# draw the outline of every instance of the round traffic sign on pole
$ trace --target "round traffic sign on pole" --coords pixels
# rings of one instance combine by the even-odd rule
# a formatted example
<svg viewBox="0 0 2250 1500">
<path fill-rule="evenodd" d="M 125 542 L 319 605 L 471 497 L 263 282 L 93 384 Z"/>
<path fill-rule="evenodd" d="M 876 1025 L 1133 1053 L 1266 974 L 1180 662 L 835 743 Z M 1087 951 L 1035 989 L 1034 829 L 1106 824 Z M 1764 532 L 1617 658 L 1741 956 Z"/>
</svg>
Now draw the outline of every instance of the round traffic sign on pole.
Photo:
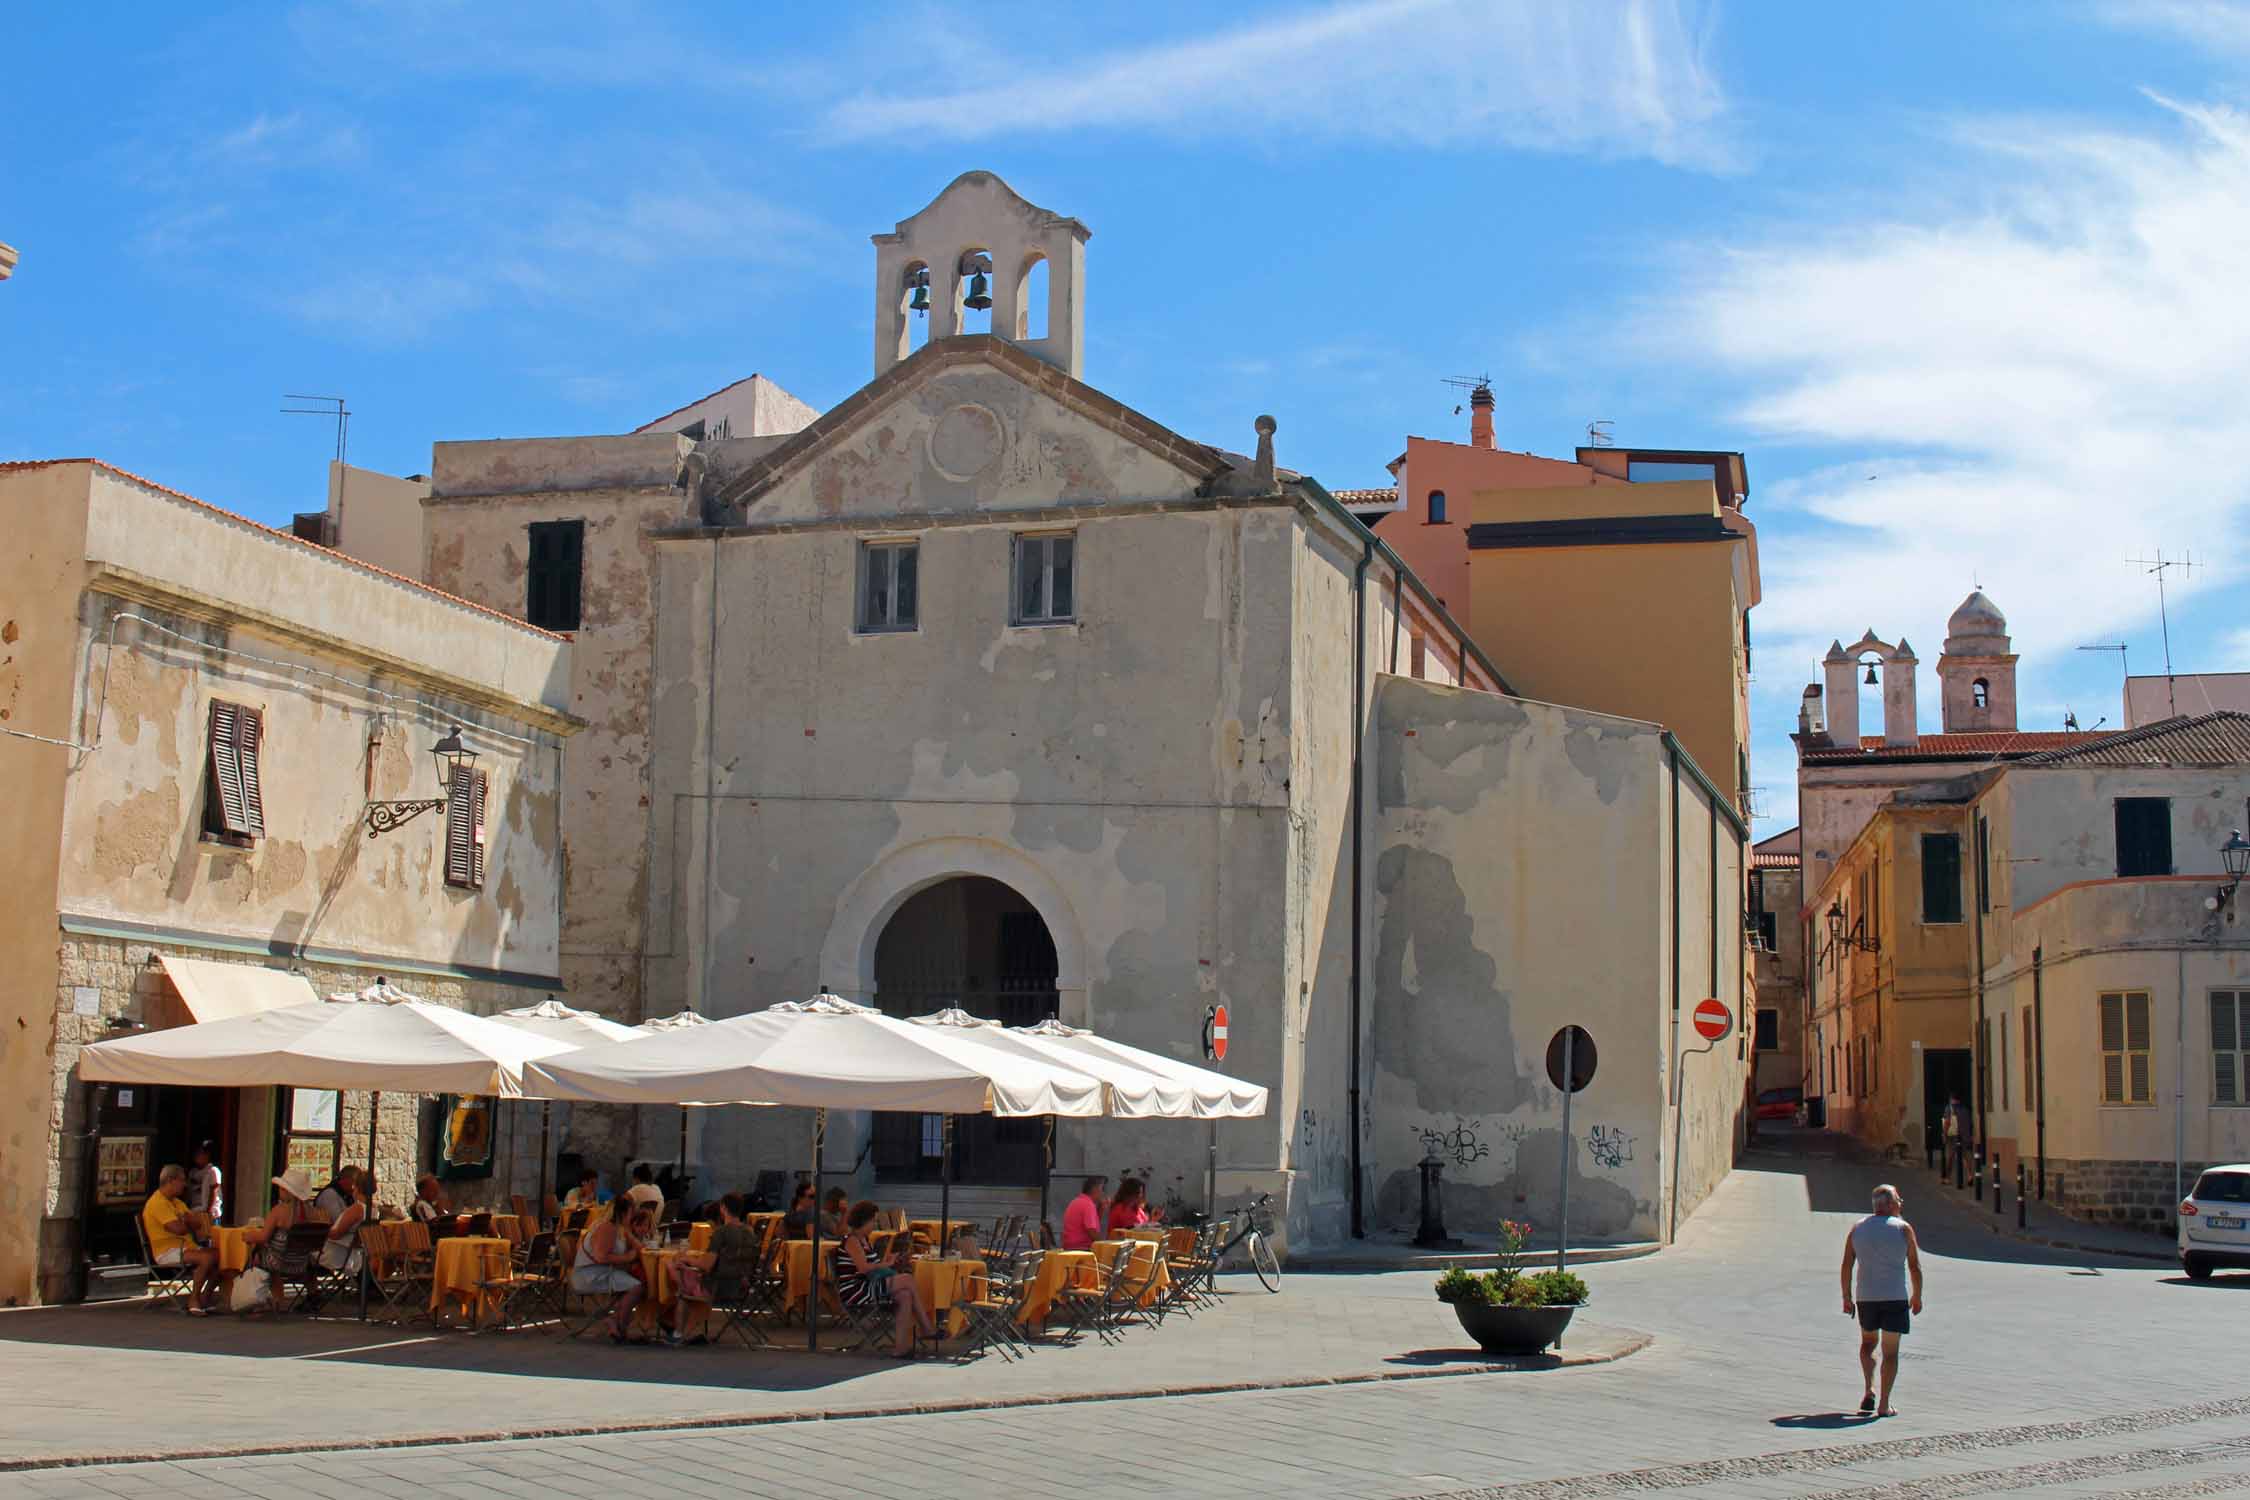
<svg viewBox="0 0 2250 1500">
<path fill-rule="evenodd" d="M 1695 1028 L 1702 1037 L 1715 1044 L 1724 1040 L 1731 1034 L 1734 1024 L 1733 1013 L 1728 1007 L 1714 998 L 1708 998 L 1697 1003 L 1692 1018 Z"/>
<path fill-rule="evenodd" d="M 1204 1050 L 1208 1060 L 1223 1061 L 1227 1055 L 1228 1045 L 1228 1013 L 1226 1005 L 1218 1005 L 1207 1009 L 1204 1042 Z"/>
<path fill-rule="evenodd" d="M 1567 1093 L 1581 1092 L 1589 1085 L 1596 1071 L 1597 1051 L 1593 1038 L 1582 1027 L 1567 1025 L 1554 1034 L 1546 1053 L 1546 1069 L 1551 1082 L 1557 1089 Z"/>
</svg>

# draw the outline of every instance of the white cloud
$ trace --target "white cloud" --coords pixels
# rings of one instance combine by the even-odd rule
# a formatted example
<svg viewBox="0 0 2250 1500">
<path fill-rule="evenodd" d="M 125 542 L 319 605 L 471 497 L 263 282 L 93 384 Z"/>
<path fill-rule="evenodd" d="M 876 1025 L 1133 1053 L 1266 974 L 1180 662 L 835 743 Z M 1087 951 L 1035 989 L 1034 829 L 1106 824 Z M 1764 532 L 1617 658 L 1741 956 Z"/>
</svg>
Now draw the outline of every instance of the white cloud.
<svg viewBox="0 0 2250 1500">
<path fill-rule="evenodd" d="M 2250 57 L 2250 4 L 2242 0 L 2109 0 L 2095 7 L 2098 15 L 2119 28 L 2150 31 L 2173 36 L 2208 51 Z"/>
<path fill-rule="evenodd" d="M 2237 564 L 2223 549 L 2246 507 L 2239 455 L 2250 442 L 2250 304 L 2239 247 L 2250 242 L 2250 120 L 2230 109 L 2171 106 L 2141 134 L 1986 125 L 1962 136 L 1977 189 L 1956 204 L 1945 183 L 1927 184 L 1936 212 L 1764 233 L 1757 248 L 1728 252 L 1683 308 L 1688 338 L 1747 383 L 1740 414 L 1767 437 L 1859 451 L 1865 456 L 1767 492 L 1760 513 L 1768 527 L 1760 647 L 1792 699 L 1830 638 L 1873 625 L 1879 634 L 1908 633 L 1926 662 L 1934 657 L 1945 617 L 1976 580 L 2008 611 L 2019 651 L 2057 653 L 2154 612 L 2154 590 L 2125 560 L 2152 547 L 2191 548 L 2207 563 L 2172 599 L 2227 581 Z"/>
<path fill-rule="evenodd" d="M 1700 23 L 1672 0 L 1615 0 L 1493 6 L 1466 0 L 1355 0 L 1312 12 L 1092 55 L 1019 59 L 989 71 L 987 81 L 935 92 L 872 86 L 830 107 L 818 127 L 830 140 L 979 140 L 1075 129 L 1153 131 L 1175 136 L 1350 139 L 1435 147 L 1508 146 L 1631 156 L 1705 168 L 1727 166 L 1731 155 L 1720 128 L 1727 101 L 1705 58 Z"/>
</svg>

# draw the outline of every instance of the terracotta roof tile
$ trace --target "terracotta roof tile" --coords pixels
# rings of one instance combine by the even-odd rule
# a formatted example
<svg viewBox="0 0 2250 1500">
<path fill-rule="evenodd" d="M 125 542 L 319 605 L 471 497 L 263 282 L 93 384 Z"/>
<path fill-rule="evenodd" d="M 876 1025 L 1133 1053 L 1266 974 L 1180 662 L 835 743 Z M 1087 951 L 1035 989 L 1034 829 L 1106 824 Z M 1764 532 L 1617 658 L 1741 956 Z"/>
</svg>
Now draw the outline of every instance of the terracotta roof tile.
<svg viewBox="0 0 2250 1500">
<path fill-rule="evenodd" d="M 1752 857 L 1752 869 L 1781 868 L 1795 869 L 1801 867 L 1801 856 L 1795 852 L 1754 853 Z"/>
<path fill-rule="evenodd" d="M 501 621 L 531 635 L 552 640 L 566 640 L 570 637 L 548 631 L 488 606 L 434 588 L 419 581 L 248 518 L 96 458 L 72 458 L 0 462 L 0 474 L 58 466 L 82 464 L 98 468 L 130 482 L 215 515 L 231 523 L 258 531 L 289 545 L 305 548 L 344 566 L 375 575 L 460 608 Z"/>
<path fill-rule="evenodd" d="M 1332 495 L 1340 502 L 1348 506 L 1360 505 L 1395 504 L 1399 493 L 1395 487 L 1385 488 L 1350 488 L 1331 491 Z"/>
<path fill-rule="evenodd" d="M 1880 736 L 1863 737 L 1858 751 L 1799 740 L 1801 762 L 1808 765 L 1877 761 L 2017 759 L 2042 752 L 2065 749 L 2105 736 L 2083 731 L 1986 731 L 1923 735 L 1911 745 L 1888 745 Z"/>
</svg>

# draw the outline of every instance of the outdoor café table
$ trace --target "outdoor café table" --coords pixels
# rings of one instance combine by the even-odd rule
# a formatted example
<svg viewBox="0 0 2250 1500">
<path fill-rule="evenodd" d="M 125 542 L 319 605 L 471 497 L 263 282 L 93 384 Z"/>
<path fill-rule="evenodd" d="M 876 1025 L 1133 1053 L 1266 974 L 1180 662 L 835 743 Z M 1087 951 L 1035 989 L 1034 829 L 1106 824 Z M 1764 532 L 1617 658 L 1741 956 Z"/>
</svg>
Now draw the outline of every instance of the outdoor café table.
<svg viewBox="0 0 2250 1500">
<path fill-rule="evenodd" d="M 1130 1255 L 1124 1270 L 1129 1284 L 1137 1284 L 1145 1278 L 1149 1282 L 1136 1299 L 1140 1306 L 1149 1306 L 1160 1300 L 1169 1283 L 1168 1267 L 1155 1240 L 1136 1237 L 1094 1242 L 1093 1251 L 1105 1268 L 1113 1266 L 1120 1255 Z"/>
<path fill-rule="evenodd" d="M 941 1250 L 950 1242 L 950 1234 L 941 1233 L 941 1220 L 934 1219 L 917 1219 L 909 1221 L 907 1229 L 916 1236 Z M 971 1221 L 958 1219 L 948 1221 L 952 1231 L 957 1232 L 962 1229 L 971 1227 Z"/>
<path fill-rule="evenodd" d="M 709 1222 L 697 1222 L 692 1226 L 686 1248 L 699 1254 L 708 1250 L 715 1233 L 716 1224 Z"/>
<path fill-rule="evenodd" d="M 246 1269 L 251 1246 L 246 1236 L 257 1225 L 232 1227 L 215 1227 L 211 1230 L 213 1245 L 219 1256 L 219 1270 L 226 1274 L 238 1273 Z"/>
<path fill-rule="evenodd" d="M 510 1273 L 510 1242 L 497 1236 L 480 1237 L 454 1236 L 435 1242 L 430 1308 L 433 1319 L 439 1316 L 450 1302 L 467 1306 L 472 1312 L 474 1321 L 481 1323 L 496 1310 L 492 1298 L 481 1289 L 481 1281 L 502 1279 Z"/>
<path fill-rule="evenodd" d="M 1038 1278 L 1017 1317 L 1019 1323 L 1027 1325 L 1044 1325 L 1055 1298 L 1066 1284 L 1086 1281 L 1094 1275 L 1097 1263 L 1092 1251 L 1050 1251 L 1041 1259 Z"/>
<path fill-rule="evenodd" d="M 912 1263 L 918 1298 L 933 1314 L 948 1313 L 946 1336 L 958 1336 L 966 1328 L 966 1316 L 957 1303 L 974 1300 L 985 1278 L 985 1264 L 982 1260 L 940 1257 L 920 1257 Z"/>
<path fill-rule="evenodd" d="M 792 1240 L 786 1243 L 784 1312 L 793 1312 L 804 1302 L 811 1280 L 813 1246 L 811 1240 Z M 825 1238 L 820 1245 L 825 1256 L 832 1256 L 836 1242 Z M 821 1279 L 825 1286 L 829 1278 L 828 1273 L 824 1268 Z"/>
<path fill-rule="evenodd" d="M 662 1311 L 675 1306 L 680 1294 L 678 1263 L 684 1253 L 694 1253 L 678 1247 L 644 1247 L 641 1252 L 641 1262 L 648 1294 L 637 1311 L 636 1320 L 646 1327 L 660 1326 Z"/>
</svg>

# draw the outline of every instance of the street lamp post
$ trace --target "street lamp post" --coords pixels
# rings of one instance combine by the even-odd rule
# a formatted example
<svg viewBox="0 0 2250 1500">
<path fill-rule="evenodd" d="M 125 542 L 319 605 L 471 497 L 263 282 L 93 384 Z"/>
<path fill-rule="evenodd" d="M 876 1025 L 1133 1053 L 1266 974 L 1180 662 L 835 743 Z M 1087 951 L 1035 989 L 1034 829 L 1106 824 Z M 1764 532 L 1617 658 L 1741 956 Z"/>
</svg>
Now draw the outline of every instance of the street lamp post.
<svg viewBox="0 0 2250 1500">
<path fill-rule="evenodd" d="M 363 811 L 369 839 L 395 830 L 424 813 L 443 809 L 456 782 L 473 769 L 477 753 L 467 749 L 462 741 L 460 729 L 458 724 L 432 747 L 432 754 L 437 763 L 441 796 L 434 799 L 402 800 L 370 800 Z"/>
</svg>

